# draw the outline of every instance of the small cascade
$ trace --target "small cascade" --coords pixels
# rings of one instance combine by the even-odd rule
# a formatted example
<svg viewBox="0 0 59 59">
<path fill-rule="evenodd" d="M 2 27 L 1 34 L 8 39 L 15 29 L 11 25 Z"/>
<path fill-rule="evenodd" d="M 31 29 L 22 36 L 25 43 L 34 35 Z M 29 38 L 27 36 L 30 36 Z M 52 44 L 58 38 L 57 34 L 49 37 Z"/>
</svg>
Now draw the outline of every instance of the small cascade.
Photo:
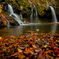
<svg viewBox="0 0 59 59">
<path fill-rule="evenodd" d="M 32 4 L 33 3 L 29 0 L 27 1 Z"/>
<path fill-rule="evenodd" d="M 57 23 L 58 22 L 57 19 L 54 8 L 51 6 L 50 7 L 52 15 L 53 22 Z"/>
<path fill-rule="evenodd" d="M 23 23 L 18 15 L 14 13 L 12 6 L 8 4 L 8 11 L 10 16 L 16 20 L 14 21 L 17 21 L 19 25 L 23 24 Z"/>
<path fill-rule="evenodd" d="M 38 19 L 39 21 L 37 10 L 35 5 L 33 3 L 33 5 L 35 9 L 35 22 L 38 23 Z"/>
<path fill-rule="evenodd" d="M 35 10 L 35 14 L 34 12 L 35 16 L 34 15 L 35 18 L 35 23 L 38 23 L 38 15 L 36 7 L 30 0 L 27 1 L 32 4 Z M 32 22 L 33 19 L 33 9 L 32 7 L 31 12 L 32 12 L 30 18 Z"/>
<path fill-rule="evenodd" d="M 33 16 L 33 8 L 31 8 L 31 10 L 30 21 L 32 24 Z"/>
<path fill-rule="evenodd" d="M 8 4 L 8 10 L 10 17 L 14 12 L 12 6 Z"/>
<path fill-rule="evenodd" d="M 22 14 L 20 14 L 21 21 L 23 19 Z"/>
<path fill-rule="evenodd" d="M 5 16 L 3 16 L 7 22 L 7 27 L 10 27 L 10 23 Z"/>
<path fill-rule="evenodd" d="M 30 18 L 30 22 L 33 23 L 32 21 L 33 19 L 33 8 L 31 8 L 31 13 Z M 27 1 L 31 4 L 33 3 L 29 1 L 31 0 L 29 0 Z"/>
<path fill-rule="evenodd" d="M 22 8 L 20 7 L 21 12 L 20 15 L 21 21 L 23 19 L 22 12 Z"/>
</svg>

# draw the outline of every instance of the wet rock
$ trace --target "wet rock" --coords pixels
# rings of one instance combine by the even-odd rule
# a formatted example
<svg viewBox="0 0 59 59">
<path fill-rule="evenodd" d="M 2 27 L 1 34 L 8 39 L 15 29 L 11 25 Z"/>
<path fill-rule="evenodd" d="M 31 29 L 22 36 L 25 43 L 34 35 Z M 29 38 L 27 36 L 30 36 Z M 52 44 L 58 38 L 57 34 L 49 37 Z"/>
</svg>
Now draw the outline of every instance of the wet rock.
<svg viewBox="0 0 59 59">
<path fill-rule="evenodd" d="M 7 43 L 4 45 L 7 47 L 9 47 L 9 44 Z"/>
<path fill-rule="evenodd" d="M 3 10 L 7 11 L 8 13 L 8 3 L 4 2 L 3 5 Z"/>
</svg>

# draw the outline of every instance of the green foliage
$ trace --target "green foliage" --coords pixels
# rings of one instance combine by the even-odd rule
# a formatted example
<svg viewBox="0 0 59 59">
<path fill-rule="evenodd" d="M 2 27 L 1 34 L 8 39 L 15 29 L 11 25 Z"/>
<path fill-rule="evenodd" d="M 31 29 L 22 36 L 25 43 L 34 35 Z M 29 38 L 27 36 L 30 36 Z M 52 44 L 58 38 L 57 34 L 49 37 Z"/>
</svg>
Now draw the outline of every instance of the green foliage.
<svg viewBox="0 0 59 59">
<path fill-rule="evenodd" d="M 5 2 L 8 2 L 8 0 L 5 0 Z"/>
<path fill-rule="evenodd" d="M 20 0 L 20 2 L 23 2 L 23 0 Z"/>
<path fill-rule="evenodd" d="M 37 8 L 38 15 L 40 12 L 40 11 L 38 7 Z"/>
<path fill-rule="evenodd" d="M 13 2 L 14 6 L 15 4 L 18 9 L 19 9 L 19 5 L 15 2 Z"/>
</svg>

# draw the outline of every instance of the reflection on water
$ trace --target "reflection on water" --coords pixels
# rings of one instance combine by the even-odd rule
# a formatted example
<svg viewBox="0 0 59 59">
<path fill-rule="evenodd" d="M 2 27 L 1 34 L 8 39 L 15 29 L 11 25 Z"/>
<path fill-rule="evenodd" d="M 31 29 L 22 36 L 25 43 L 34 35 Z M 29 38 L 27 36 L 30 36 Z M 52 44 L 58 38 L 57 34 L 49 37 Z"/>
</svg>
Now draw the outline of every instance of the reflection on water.
<svg viewBox="0 0 59 59">
<path fill-rule="evenodd" d="M 54 25 L 50 24 L 52 25 L 47 24 L 43 25 L 45 24 L 40 24 L 36 25 L 31 25 L 19 26 L 11 26 L 10 28 L 4 27 L 5 28 L 0 28 L 0 36 L 8 36 L 15 35 L 13 36 L 21 35 L 29 31 L 29 30 L 33 31 L 37 31 L 38 28 L 39 31 L 37 32 L 42 33 L 59 33 L 59 25 L 55 24 Z"/>
<path fill-rule="evenodd" d="M 14 35 L 14 36 L 18 35 L 23 34 L 23 27 L 19 26 L 15 27 L 13 27 L 7 28 L 8 27 L 2 28 L 0 30 L 0 36 L 7 36 Z"/>
<path fill-rule="evenodd" d="M 51 33 L 55 34 L 57 29 L 57 24 L 55 24 L 51 26 Z M 50 38 L 51 40 L 53 38 L 53 34 Z"/>
<path fill-rule="evenodd" d="M 55 33 L 57 28 L 57 24 L 55 24 L 51 26 L 51 33 Z"/>
</svg>

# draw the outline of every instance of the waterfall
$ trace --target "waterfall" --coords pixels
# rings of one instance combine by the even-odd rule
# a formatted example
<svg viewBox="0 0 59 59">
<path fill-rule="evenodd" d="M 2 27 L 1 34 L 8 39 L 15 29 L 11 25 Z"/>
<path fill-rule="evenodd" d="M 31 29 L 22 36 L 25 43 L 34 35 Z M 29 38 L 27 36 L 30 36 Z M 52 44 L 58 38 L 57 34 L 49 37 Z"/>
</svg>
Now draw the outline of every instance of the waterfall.
<svg viewBox="0 0 59 59">
<path fill-rule="evenodd" d="M 35 10 L 35 21 L 37 24 L 38 20 L 38 15 L 36 7 L 30 0 L 27 1 L 32 4 Z M 32 22 L 33 18 L 33 12 L 31 14 L 31 18 L 30 18 Z M 33 11 L 33 8 L 32 9 L 31 11 Z"/>
<path fill-rule="evenodd" d="M 21 20 L 23 19 L 22 14 L 20 14 Z"/>
<path fill-rule="evenodd" d="M 35 16 L 36 20 L 35 18 L 36 21 L 34 22 L 38 23 L 38 18 L 39 20 L 37 10 L 35 5 L 33 3 L 33 5 L 35 9 Z"/>
<path fill-rule="evenodd" d="M 33 3 L 29 0 L 27 1 L 32 4 Z"/>
<path fill-rule="evenodd" d="M 14 12 L 12 6 L 8 4 L 8 11 L 10 15 L 11 16 Z"/>
<path fill-rule="evenodd" d="M 7 22 L 7 27 L 10 27 L 10 23 L 5 16 L 3 16 Z"/>
<path fill-rule="evenodd" d="M 30 22 L 32 22 L 33 18 L 33 8 L 31 8 L 31 13 L 30 18 Z"/>
<path fill-rule="evenodd" d="M 23 19 L 22 12 L 22 8 L 20 7 L 21 12 L 20 15 L 21 21 Z"/>
<path fill-rule="evenodd" d="M 8 11 L 10 16 L 16 20 L 14 21 L 17 21 L 19 25 L 23 24 L 23 23 L 18 15 L 14 13 L 12 6 L 8 4 Z"/>
<path fill-rule="evenodd" d="M 50 7 L 52 15 L 53 22 L 57 23 L 58 22 L 57 19 L 54 8 L 51 6 Z"/>
<path fill-rule="evenodd" d="M 33 8 L 31 8 L 31 10 L 30 21 L 32 24 L 33 16 Z M 33 3 L 29 1 L 31 0 L 29 0 L 27 1 L 31 4 Z"/>
</svg>

